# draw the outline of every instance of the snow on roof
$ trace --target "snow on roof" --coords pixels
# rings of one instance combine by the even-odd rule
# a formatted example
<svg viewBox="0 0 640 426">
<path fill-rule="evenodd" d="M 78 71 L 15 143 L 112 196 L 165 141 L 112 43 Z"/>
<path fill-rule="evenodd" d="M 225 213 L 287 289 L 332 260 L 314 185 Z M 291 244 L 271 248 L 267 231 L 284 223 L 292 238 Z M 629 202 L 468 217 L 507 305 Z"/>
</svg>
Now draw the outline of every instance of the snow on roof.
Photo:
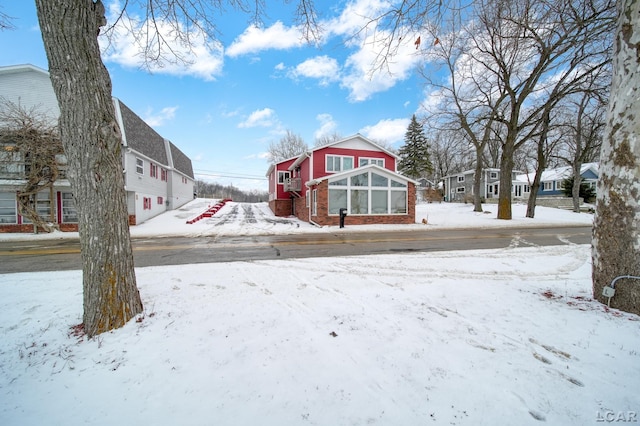
<svg viewBox="0 0 640 426">
<path fill-rule="evenodd" d="M 559 181 L 571 177 L 572 173 L 572 166 L 565 166 L 557 168 L 553 169 L 542 171 L 541 181 Z M 589 169 L 593 170 L 597 175 L 598 171 L 598 163 L 586 163 L 582 164 L 580 173 L 583 174 Z M 535 176 L 535 172 L 531 172 L 533 173 L 517 175 L 516 179 L 517 181 L 526 182 L 532 182 Z"/>
</svg>

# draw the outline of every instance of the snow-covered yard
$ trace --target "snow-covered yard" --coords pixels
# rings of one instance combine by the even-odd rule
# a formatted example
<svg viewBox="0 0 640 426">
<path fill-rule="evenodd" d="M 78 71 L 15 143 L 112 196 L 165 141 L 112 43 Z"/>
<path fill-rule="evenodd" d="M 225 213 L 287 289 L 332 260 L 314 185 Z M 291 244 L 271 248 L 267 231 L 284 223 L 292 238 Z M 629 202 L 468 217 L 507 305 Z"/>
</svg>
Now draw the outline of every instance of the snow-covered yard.
<svg viewBox="0 0 640 426">
<path fill-rule="evenodd" d="M 201 236 L 222 235 L 251 235 L 336 232 L 337 227 L 327 227 L 319 228 L 293 217 L 275 217 L 266 203 L 228 203 L 213 217 L 203 219 L 192 224 L 187 224 L 187 220 L 192 219 L 215 204 L 219 200 L 197 199 L 176 210 L 166 212 L 139 225 L 131 227 L 131 236 L 136 237 Z M 591 225 L 593 216 L 584 212 L 579 214 L 564 210 L 553 208 L 538 207 L 534 219 L 526 218 L 526 205 L 518 204 L 513 205 L 513 221 L 496 220 L 497 205 L 485 204 L 483 213 L 473 213 L 473 205 L 454 203 L 426 203 L 416 206 L 416 223 L 412 225 L 352 225 L 348 225 L 339 232 L 352 232 L 361 231 L 372 232 L 383 229 L 422 229 L 519 227 L 551 225 Z M 53 238 L 77 238 L 77 232 L 62 233 L 58 232 L 53 234 L 0 234 L 0 240 L 48 239 Z"/>
<path fill-rule="evenodd" d="M 81 271 L 0 275 L 0 425 L 112 425 L 116 424 L 183 425 L 500 425 L 587 425 L 619 419 L 640 421 L 640 317 L 615 311 L 591 300 L 589 246 L 567 244 L 553 247 L 512 247 L 496 250 L 206 264 L 136 269 L 146 313 L 122 329 L 88 340 L 73 333 L 82 316 Z M 505 226 L 492 215 L 471 213 L 468 205 L 424 205 L 430 223 L 413 227 Z M 194 229 L 192 236 L 210 233 L 223 216 L 192 225 L 182 224 L 201 208 L 187 206 L 183 211 L 171 212 L 133 229 L 133 235 L 157 235 Z M 256 225 L 274 232 L 293 232 L 306 226 L 295 220 L 269 225 L 269 220 L 244 221 L 245 206 L 238 204 L 234 219 L 217 228 L 239 234 Z M 514 208 L 514 223 L 533 225 L 547 223 L 589 223 L 590 216 L 544 209 L 535 220 L 521 218 Z M 259 204 L 248 207 L 256 218 L 264 210 Z"/>
</svg>

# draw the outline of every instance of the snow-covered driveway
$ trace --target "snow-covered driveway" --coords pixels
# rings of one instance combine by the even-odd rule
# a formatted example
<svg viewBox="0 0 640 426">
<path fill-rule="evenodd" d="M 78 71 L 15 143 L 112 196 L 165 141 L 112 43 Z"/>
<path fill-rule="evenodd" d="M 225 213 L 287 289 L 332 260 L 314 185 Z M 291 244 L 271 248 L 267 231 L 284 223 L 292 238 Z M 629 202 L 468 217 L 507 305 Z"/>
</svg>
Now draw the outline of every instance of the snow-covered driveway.
<svg viewBox="0 0 640 426">
<path fill-rule="evenodd" d="M 306 230 L 311 232 L 317 228 L 294 217 L 276 217 L 266 203 L 248 203 L 228 202 L 216 213 L 211 217 L 201 219 L 192 224 L 187 224 L 188 220 L 192 219 L 216 204 L 217 200 L 197 199 L 176 210 L 167 212 L 140 225 L 131 228 L 132 236 L 168 236 L 172 235 L 189 236 L 230 235 L 260 235 L 293 233 Z"/>
</svg>

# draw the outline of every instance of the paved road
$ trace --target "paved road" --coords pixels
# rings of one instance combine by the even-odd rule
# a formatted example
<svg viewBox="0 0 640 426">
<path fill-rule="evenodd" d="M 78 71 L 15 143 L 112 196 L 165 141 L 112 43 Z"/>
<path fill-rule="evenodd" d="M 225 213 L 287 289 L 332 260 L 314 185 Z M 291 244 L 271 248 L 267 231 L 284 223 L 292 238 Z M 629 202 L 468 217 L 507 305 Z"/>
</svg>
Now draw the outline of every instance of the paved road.
<svg viewBox="0 0 640 426">
<path fill-rule="evenodd" d="M 469 230 L 382 231 L 354 233 L 341 230 L 325 234 L 308 234 L 257 236 L 133 239 L 135 266 L 175 265 L 214 262 L 244 261 L 274 259 L 343 256 L 372 254 L 482 249 L 570 244 L 591 244 L 591 227 L 563 227 Z M 81 269 L 78 240 L 56 240 L 52 241 L 0 242 L 0 273 Z"/>
</svg>

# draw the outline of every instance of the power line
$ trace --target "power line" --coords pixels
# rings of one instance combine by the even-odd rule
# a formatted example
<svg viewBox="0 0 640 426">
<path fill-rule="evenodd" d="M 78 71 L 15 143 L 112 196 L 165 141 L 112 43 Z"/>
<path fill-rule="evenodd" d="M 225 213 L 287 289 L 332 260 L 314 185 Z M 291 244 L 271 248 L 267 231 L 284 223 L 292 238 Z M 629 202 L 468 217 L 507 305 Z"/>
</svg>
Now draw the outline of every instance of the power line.
<svg viewBox="0 0 640 426">
<path fill-rule="evenodd" d="M 201 176 L 216 177 L 221 177 L 237 179 L 258 180 L 267 180 L 267 178 L 262 176 L 239 174 L 232 173 L 228 172 L 203 171 L 194 170 L 194 173 Z"/>
</svg>

